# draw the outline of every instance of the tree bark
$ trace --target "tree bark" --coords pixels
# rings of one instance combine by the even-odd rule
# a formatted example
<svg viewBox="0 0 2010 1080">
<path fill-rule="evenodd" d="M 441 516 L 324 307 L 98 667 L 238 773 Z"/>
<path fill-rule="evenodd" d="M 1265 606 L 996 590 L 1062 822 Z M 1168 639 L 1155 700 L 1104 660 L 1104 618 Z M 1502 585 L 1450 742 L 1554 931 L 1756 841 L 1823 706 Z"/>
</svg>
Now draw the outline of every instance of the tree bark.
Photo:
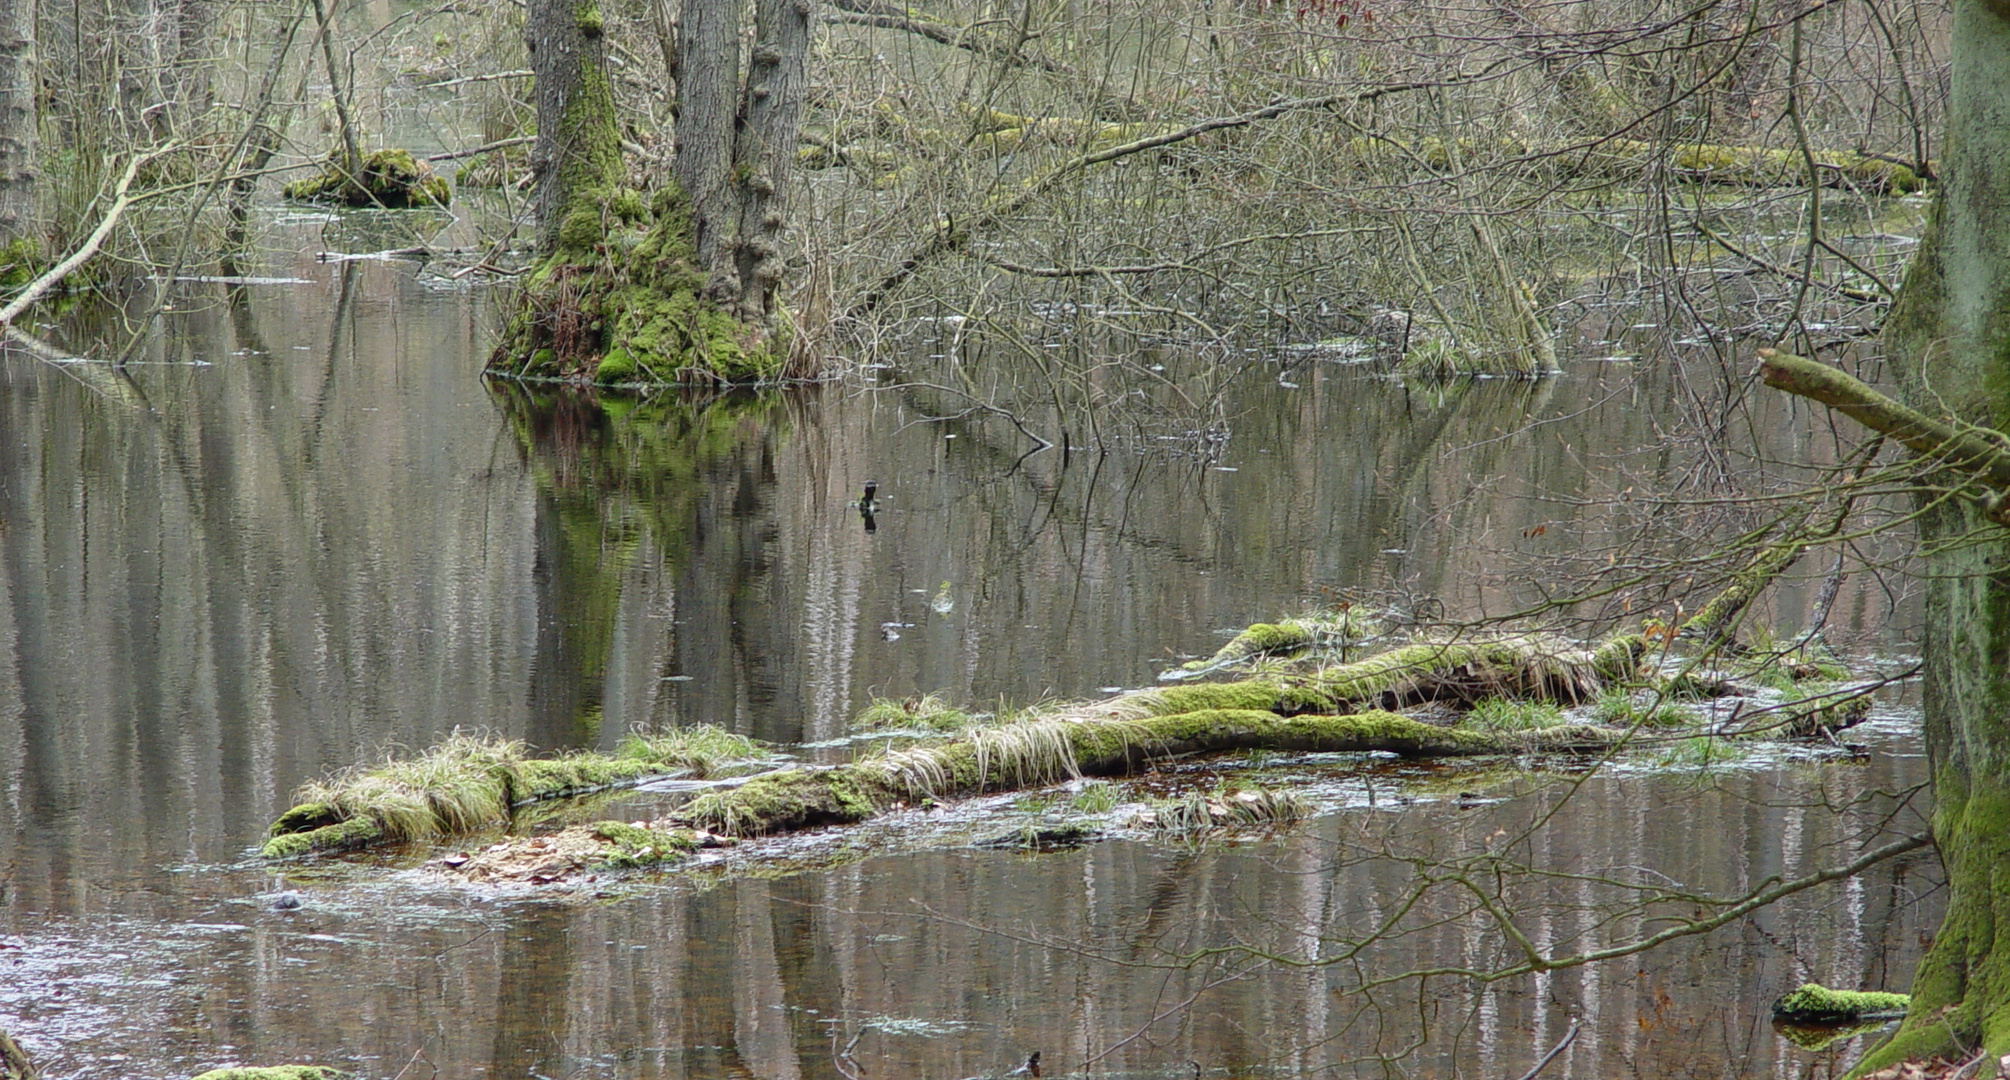
<svg viewBox="0 0 2010 1080">
<path fill-rule="evenodd" d="M 534 76 L 538 132 L 531 163 L 538 180 L 537 209 L 540 248 L 548 253 L 560 247 L 560 230 L 567 213 L 583 207 L 589 193 L 618 188 L 623 172 L 612 92 L 605 73 L 606 55 L 602 18 L 597 5 L 566 0 L 531 0 L 527 9 L 525 31 Z"/>
<path fill-rule="evenodd" d="M 37 80 L 34 5 L 30 0 L 0 0 L 0 248 L 25 240 L 39 248 L 40 235 L 36 204 L 38 131 L 36 99 Z"/>
<path fill-rule="evenodd" d="M 1856 1066 L 1859 1075 L 1905 1060 L 1964 1059 L 1979 1047 L 1991 1059 L 2010 1051 L 2010 723 L 2010 534 L 1991 521 L 1985 502 L 1925 497 L 1919 524 L 1926 592 L 1924 656 L 1924 726 L 1936 802 L 1932 829 L 1950 884 L 1947 915 L 1914 979 L 1911 1011 L 1898 1032 Z M 2010 169 L 2010 102 L 2001 89 L 2010 83 L 2010 4 L 2000 0 L 1957 0 L 1954 6 L 1947 181 L 1934 219 L 1887 325 L 1886 345 L 1907 402 L 1920 414 L 2010 432 Z"/>
</svg>

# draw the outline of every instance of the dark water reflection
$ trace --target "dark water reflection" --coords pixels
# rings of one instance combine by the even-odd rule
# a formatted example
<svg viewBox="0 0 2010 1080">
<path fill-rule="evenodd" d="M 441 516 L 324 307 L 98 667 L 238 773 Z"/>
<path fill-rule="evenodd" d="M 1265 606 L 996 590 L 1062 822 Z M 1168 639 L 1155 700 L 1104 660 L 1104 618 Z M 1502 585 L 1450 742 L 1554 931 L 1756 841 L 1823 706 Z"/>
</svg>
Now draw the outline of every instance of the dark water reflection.
<svg viewBox="0 0 2010 1080">
<path fill-rule="evenodd" d="M 1212 650 L 1224 629 L 1354 595 L 1474 615 L 1527 600 L 1507 553 L 1619 541 L 1639 522 L 1597 498 L 1687 468 L 1679 449 L 1615 456 L 1680 426 L 1665 375 L 1591 371 L 1535 388 L 1406 389 L 1329 364 L 1246 389 L 1217 456 L 1038 454 L 1002 425 L 913 423 L 937 402 L 844 390 L 607 405 L 480 383 L 482 296 L 405 264 L 298 261 L 270 271 L 304 285 L 194 285 L 128 379 L 100 367 L 0 357 L 0 1021 L 68 1076 L 176 1076 L 216 1062 L 318 1059 L 390 1077 L 419 1054 L 449 1075 L 838 1077 L 831 1047 L 854 1036 L 867 1076 L 961 1077 L 1002 1071 L 1038 1047 L 1053 1071 L 1363 1073 L 1428 1033 L 1397 1072 L 1517 1075 L 1579 1017 L 1585 1030 L 1551 1074 L 1796 1075 L 1807 1067 L 1763 1026 L 1764 1003 L 1800 978 L 1901 985 L 1932 921 L 1929 860 L 1905 860 L 1690 946 L 1477 991 L 1449 980 L 1362 996 L 1359 980 L 1418 966 L 1498 960 L 1504 944 L 1471 918 L 1422 924 L 1353 968 L 1172 958 L 1237 943 L 1292 961 L 1326 955 L 1396 900 L 1411 872 L 1399 855 L 1472 851 L 1561 796 L 1557 790 L 1474 809 L 1438 802 L 1330 816 L 1272 843 L 1201 852 L 1126 842 L 1037 857 L 967 851 L 893 854 L 781 879 L 678 884 L 602 904 L 544 904 L 307 880 L 303 912 L 273 913 L 258 896 L 280 882 L 242 859 L 296 783 L 470 725 L 552 746 L 605 745 L 630 728 L 712 721 L 779 743 L 830 739 L 867 696 L 935 690 L 977 704 L 1146 684 L 1175 657 Z M 1923 771 L 1897 716 L 1868 763 L 1784 761 L 1714 778 L 1608 776 L 1589 781 L 1520 857 L 1577 874 L 1643 865 L 1708 891 L 1836 863 Z M 1521 897 L 1544 944 L 1631 936 L 1640 919 L 1605 921 L 1596 885 L 1567 877 Z M 1859 635 L 1887 622 L 1882 593 L 1852 589 L 1836 618 Z M 1823 452 L 1785 415 L 1772 418 L 1783 452 Z M 881 482 L 875 532 L 848 505 L 868 478 Z M 1573 419 L 1509 438 L 1526 410 Z M 1585 505 L 1516 499 L 1532 492 L 1587 494 Z M 1851 803 L 1840 819 L 1807 802 Z"/>
</svg>

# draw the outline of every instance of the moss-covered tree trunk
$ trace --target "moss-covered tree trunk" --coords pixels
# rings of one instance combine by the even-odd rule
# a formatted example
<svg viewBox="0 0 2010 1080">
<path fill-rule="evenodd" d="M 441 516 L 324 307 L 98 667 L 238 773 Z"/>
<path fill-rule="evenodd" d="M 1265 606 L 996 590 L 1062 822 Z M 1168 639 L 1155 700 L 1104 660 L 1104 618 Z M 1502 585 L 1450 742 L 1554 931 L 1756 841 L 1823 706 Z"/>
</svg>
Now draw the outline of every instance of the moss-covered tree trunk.
<svg viewBox="0 0 2010 1080">
<path fill-rule="evenodd" d="M 628 188 L 615 100 L 605 70 L 604 22 L 596 0 L 531 0 L 525 27 L 537 84 L 539 135 L 532 162 L 538 181 L 540 260 L 526 276 L 521 301 L 489 366 L 495 373 L 604 383 L 762 380 L 787 376 L 788 328 L 776 298 L 782 264 L 783 192 L 795 146 L 805 79 L 810 4 L 805 0 L 759 0 L 751 50 L 743 44 L 739 0 L 682 0 L 677 77 L 678 102 L 676 177 L 652 193 Z"/>
<path fill-rule="evenodd" d="M 1951 886 L 1946 918 L 1915 978 L 1911 1012 L 1897 1036 L 1865 1059 L 1858 1071 L 1935 1055 L 1959 1058 L 1980 1047 L 1991 1061 L 2010 1051 L 2010 533 L 1989 521 L 1977 499 L 1936 499 L 1920 525 L 1926 569 L 1925 726 L 1936 800 L 1934 833 Z M 2010 94 L 2010 5 L 1998 0 L 1955 0 L 1947 181 L 1937 218 L 1907 279 L 1901 302 L 1888 325 L 1887 339 L 1909 403 L 1927 413 L 2010 432 Z"/>
<path fill-rule="evenodd" d="M 30 0 L 0 0 L 0 278 L 14 267 L 16 276 L 34 263 L 39 253 L 40 231 L 37 218 L 36 193 L 38 125 L 36 98 L 38 65 L 35 44 L 35 4 Z"/>
</svg>

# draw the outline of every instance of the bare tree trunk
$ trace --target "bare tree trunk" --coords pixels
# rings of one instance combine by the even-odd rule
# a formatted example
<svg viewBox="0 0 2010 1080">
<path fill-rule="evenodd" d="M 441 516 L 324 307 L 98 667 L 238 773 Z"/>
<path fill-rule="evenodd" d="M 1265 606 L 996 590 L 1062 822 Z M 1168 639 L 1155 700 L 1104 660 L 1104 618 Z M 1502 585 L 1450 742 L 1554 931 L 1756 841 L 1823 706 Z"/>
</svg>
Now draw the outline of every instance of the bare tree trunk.
<svg viewBox="0 0 2010 1080">
<path fill-rule="evenodd" d="M 781 237 L 785 221 L 785 189 L 794 160 L 802 105 L 807 81 L 806 62 L 809 40 L 810 0 L 759 0 L 756 39 L 745 89 L 744 123 L 735 145 L 734 174 L 743 177 L 734 264 L 739 282 L 734 310 L 743 320 L 768 325 L 775 314 L 776 290 L 782 275 Z"/>
<path fill-rule="evenodd" d="M 706 274 L 705 295 L 716 302 L 729 301 L 738 291 L 731 277 L 732 260 L 722 257 L 737 229 L 739 204 L 732 181 L 741 47 L 740 39 L 739 0 L 684 0 L 680 29 L 680 69 L 675 174 L 691 205 L 694 252 Z"/>
<path fill-rule="evenodd" d="M 2001 498 L 1987 472 L 1977 475 L 1944 458 L 1949 485 L 1966 486 L 1966 497 L 1947 492 L 1924 494 L 1919 528 L 1925 579 L 1924 726 L 1935 797 L 1933 832 L 1950 888 L 1945 920 L 1916 973 L 1908 1017 L 1896 1034 L 1857 1065 L 1853 1076 L 1908 1060 L 1966 1060 L 1975 1049 L 1994 1059 L 2010 1052 L 2010 852 L 2010 577 L 2010 534 L 1991 517 Z M 2010 432 L 2010 171 L 2010 118 L 2001 88 L 2010 84 L 2010 7 L 1999 0 L 1956 0 L 1954 7 L 1947 186 L 1885 329 L 1885 344 L 1909 405 L 1933 420 Z"/>
<path fill-rule="evenodd" d="M 22 239 L 40 245 L 36 198 L 38 129 L 34 2 L 30 0 L 0 0 L 0 248 Z"/>
</svg>

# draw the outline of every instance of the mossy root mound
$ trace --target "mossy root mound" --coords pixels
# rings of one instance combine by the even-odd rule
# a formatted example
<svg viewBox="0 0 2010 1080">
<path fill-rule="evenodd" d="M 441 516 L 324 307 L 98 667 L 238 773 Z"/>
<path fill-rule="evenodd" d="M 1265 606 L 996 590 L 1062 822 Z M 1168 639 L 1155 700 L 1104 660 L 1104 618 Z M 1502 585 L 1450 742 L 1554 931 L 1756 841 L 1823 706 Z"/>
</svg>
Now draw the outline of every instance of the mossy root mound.
<svg viewBox="0 0 2010 1080">
<path fill-rule="evenodd" d="M 274 821 L 261 854 L 271 858 L 464 833 L 507 819 L 513 806 L 592 791 L 674 773 L 705 775 L 727 761 L 755 756 L 754 742 L 717 728 L 700 726 L 657 736 L 631 738 L 613 755 L 582 752 L 548 758 L 532 757 L 522 742 L 456 736 L 418 758 L 391 762 L 304 786 L 296 795 L 297 804 Z"/>
<path fill-rule="evenodd" d="M 748 836 L 862 821 L 894 804 L 1045 785 L 1075 776 L 1129 774 L 1157 761 L 1193 755 L 1257 749 L 1291 752 L 1392 752 L 1408 757 L 1469 756 L 1540 751 L 1595 750 L 1626 738 L 1625 730 L 1568 724 L 1527 732 L 1501 733 L 1438 727 L 1381 710 L 1345 715 L 1301 713 L 1289 716 L 1261 708 L 1197 708 L 1156 716 L 1059 716 L 987 728 L 939 745 L 914 747 L 834 768 L 788 768 L 755 776 L 740 786 L 700 796 L 677 815 L 686 824 L 727 835 Z M 1276 698 L 1274 691 L 1237 684 L 1220 688 Z"/>
<path fill-rule="evenodd" d="M 390 149 L 370 152 L 353 172 L 338 161 L 331 161 L 319 175 L 284 185 L 283 194 L 287 199 L 349 206 L 397 209 L 449 205 L 452 191 L 446 179 L 436 174 L 427 163 L 414 158 L 408 150 Z"/>
<path fill-rule="evenodd" d="M 1910 1003 L 1909 995 L 1885 992 L 1832 990 L 1809 982 L 1776 1000 L 1773 1006 L 1773 1019 L 1783 1023 L 1814 1026 L 1854 1025 L 1870 1021 L 1901 1019 L 1906 1013 Z"/>
<path fill-rule="evenodd" d="M 563 216 L 555 247 L 524 274 L 516 303 L 487 367 L 490 375 L 608 385 L 759 383 L 790 378 L 786 327 L 760 327 L 739 320 L 704 294 L 705 282 L 693 248 L 690 206 L 673 183 L 647 197 L 633 189 L 595 191 Z"/>
</svg>

